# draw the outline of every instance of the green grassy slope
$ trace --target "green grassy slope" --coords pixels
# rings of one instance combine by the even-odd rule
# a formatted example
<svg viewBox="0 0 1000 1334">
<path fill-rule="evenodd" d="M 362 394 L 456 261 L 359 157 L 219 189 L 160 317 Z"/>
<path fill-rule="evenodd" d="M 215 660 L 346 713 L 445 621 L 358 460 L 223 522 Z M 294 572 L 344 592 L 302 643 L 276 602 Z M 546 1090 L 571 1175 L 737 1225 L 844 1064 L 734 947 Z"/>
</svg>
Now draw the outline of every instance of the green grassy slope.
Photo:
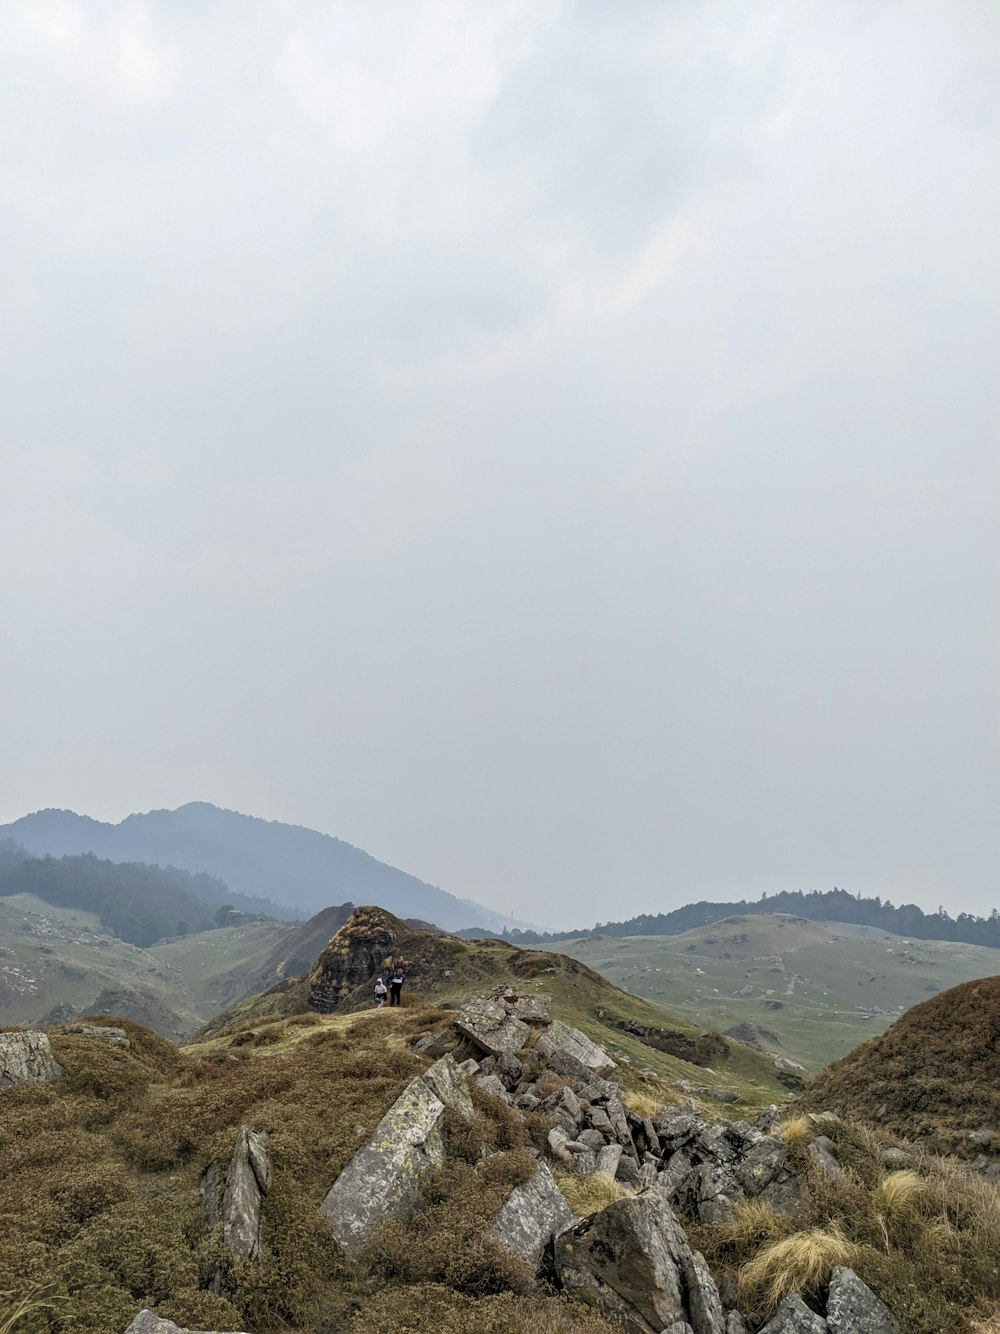
<svg viewBox="0 0 1000 1334">
<path fill-rule="evenodd" d="M 908 940 L 873 928 L 814 922 L 800 917 L 776 915 L 735 917 L 673 937 L 596 937 L 559 943 L 559 950 L 589 964 L 609 979 L 691 1021 L 719 1031 L 749 1024 L 766 1031 L 762 1044 L 815 1071 L 886 1028 L 908 1007 L 956 984 L 996 972 L 1000 958 L 995 950 L 960 943 Z"/>
</svg>

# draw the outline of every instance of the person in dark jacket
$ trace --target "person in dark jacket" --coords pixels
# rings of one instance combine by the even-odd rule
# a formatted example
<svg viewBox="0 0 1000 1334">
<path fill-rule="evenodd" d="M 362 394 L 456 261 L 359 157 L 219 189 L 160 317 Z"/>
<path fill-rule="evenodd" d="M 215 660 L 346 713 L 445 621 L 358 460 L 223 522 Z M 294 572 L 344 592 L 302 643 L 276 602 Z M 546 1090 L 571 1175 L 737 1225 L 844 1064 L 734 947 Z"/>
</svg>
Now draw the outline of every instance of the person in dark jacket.
<svg viewBox="0 0 1000 1334">
<path fill-rule="evenodd" d="M 401 1005 L 401 991 L 405 978 L 405 974 L 401 968 L 397 967 L 393 971 L 389 978 L 390 1007 Z"/>
</svg>

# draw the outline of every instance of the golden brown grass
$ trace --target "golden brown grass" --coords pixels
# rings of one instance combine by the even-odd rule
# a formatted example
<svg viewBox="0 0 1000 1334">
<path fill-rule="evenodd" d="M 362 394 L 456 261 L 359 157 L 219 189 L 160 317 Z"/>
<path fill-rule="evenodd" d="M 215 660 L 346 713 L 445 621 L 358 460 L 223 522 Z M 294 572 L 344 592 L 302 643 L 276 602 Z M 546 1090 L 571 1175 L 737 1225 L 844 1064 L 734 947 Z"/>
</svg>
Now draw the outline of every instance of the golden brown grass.
<svg viewBox="0 0 1000 1334">
<path fill-rule="evenodd" d="M 798 1232 L 767 1244 L 740 1270 L 739 1283 L 741 1302 L 751 1309 L 772 1313 L 786 1294 L 794 1291 L 805 1297 L 814 1296 L 826 1285 L 834 1268 L 838 1266 L 849 1266 L 855 1261 L 857 1249 L 846 1237 L 837 1223 L 831 1223 L 825 1228 L 815 1228 Z"/>
<path fill-rule="evenodd" d="M 557 1171 L 555 1177 L 558 1187 L 575 1215 L 583 1217 L 592 1215 L 608 1205 L 633 1194 L 631 1190 L 624 1186 L 608 1173 L 595 1172 L 583 1178 L 567 1172 Z"/>
<path fill-rule="evenodd" d="M 781 1139 L 786 1146 L 804 1146 L 811 1142 L 816 1133 L 812 1123 L 806 1115 L 795 1115 L 787 1118 L 781 1123 L 780 1132 Z"/>
<path fill-rule="evenodd" d="M 652 1120 L 656 1118 L 663 1109 L 664 1104 L 660 1100 L 649 1094 L 639 1090 L 629 1089 L 623 1095 L 622 1101 L 638 1115 Z"/>
</svg>

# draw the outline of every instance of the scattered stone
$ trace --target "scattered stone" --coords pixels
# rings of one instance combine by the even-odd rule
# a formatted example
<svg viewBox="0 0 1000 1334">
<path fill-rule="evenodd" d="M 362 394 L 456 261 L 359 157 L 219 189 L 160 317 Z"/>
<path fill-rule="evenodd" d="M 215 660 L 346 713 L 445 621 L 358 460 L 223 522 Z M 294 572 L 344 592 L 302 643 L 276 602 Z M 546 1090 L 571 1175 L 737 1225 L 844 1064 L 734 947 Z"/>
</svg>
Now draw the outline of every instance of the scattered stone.
<svg viewBox="0 0 1000 1334">
<path fill-rule="evenodd" d="M 480 1075 L 476 1077 L 476 1083 L 484 1092 L 508 1102 L 512 1102 L 512 1098 L 499 1076 L 492 1074 L 487 1075 Z"/>
<path fill-rule="evenodd" d="M 790 1293 L 784 1297 L 774 1318 L 760 1330 L 758 1334 L 827 1334 L 829 1328 L 826 1320 L 808 1308 L 797 1293 Z M 862 1334 L 860 1327 L 855 1334 Z"/>
<path fill-rule="evenodd" d="M 899 1334 L 899 1327 L 888 1308 L 850 1268 L 840 1267 L 834 1269 L 830 1284 L 827 1306 L 827 1323 L 830 1334 L 879 1334 Z"/>
<path fill-rule="evenodd" d="M 470 1002 L 462 1008 L 455 1022 L 456 1029 L 482 1050 L 494 1056 L 511 1055 L 525 1045 L 531 1030 L 527 1024 L 509 1013 L 503 1001 L 493 998 L 479 998 Z"/>
<path fill-rule="evenodd" d="M 593 1042 L 579 1030 L 555 1020 L 537 1040 L 536 1049 L 545 1059 L 549 1067 L 559 1073 L 576 1075 L 578 1071 L 603 1077 L 608 1075 L 615 1069 L 615 1063 L 605 1050 Z"/>
<path fill-rule="evenodd" d="M 620 1144 L 614 1143 L 605 1145 L 597 1151 L 595 1171 L 605 1173 L 615 1178 L 623 1150 Z"/>
<path fill-rule="evenodd" d="M 882 1152 L 882 1160 L 886 1165 L 896 1167 L 901 1167 L 906 1165 L 910 1162 L 909 1155 L 899 1147 L 891 1146 L 886 1148 Z"/>
<path fill-rule="evenodd" d="M 577 1221 L 556 1184 L 547 1165 L 542 1161 L 528 1182 L 514 1189 L 499 1214 L 493 1228 L 493 1235 L 505 1246 L 516 1254 L 530 1261 L 537 1269 L 549 1241 L 556 1235 Z"/>
<path fill-rule="evenodd" d="M 736 1311 L 732 1311 L 727 1316 L 725 1328 L 725 1334 L 747 1334 L 746 1325 L 741 1315 Z"/>
<path fill-rule="evenodd" d="M 48 1036 L 42 1032 L 30 1030 L 0 1033 L 0 1089 L 23 1085 L 36 1085 L 56 1080 L 63 1074 L 62 1067 L 55 1061 Z"/>
</svg>

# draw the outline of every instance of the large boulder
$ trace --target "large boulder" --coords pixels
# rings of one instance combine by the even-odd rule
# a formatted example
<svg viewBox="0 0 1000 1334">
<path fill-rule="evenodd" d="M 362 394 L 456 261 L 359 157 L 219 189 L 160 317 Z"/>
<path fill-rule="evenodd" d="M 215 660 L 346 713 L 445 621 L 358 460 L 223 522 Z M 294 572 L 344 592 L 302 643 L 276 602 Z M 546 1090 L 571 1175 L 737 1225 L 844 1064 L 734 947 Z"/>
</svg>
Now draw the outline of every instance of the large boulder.
<svg viewBox="0 0 1000 1334">
<path fill-rule="evenodd" d="M 618 1322 L 628 1334 L 653 1334 L 676 1325 L 689 1325 L 694 1334 L 724 1334 L 725 1323 L 718 1291 L 704 1262 L 692 1249 L 665 1196 L 654 1188 L 634 1197 L 620 1200 L 561 1233 L 555 1240 L 555 1266 L 559 1281 L 570 1297 Z"/>
<path fill-rule="evenodd" d="M 148 1309 L 144 1309 L 137 1314 L 123 1334 L 237 1334 L 237 1332 L 205 1331 L 195 1331 L 184 1328 L 169 1320 L 158 1316 Z"/>
<path fill-rule="evenodd" d="M 888 1308 L 850 1268 L 840 1267 L 834 1269 L 829 1288 L 826 1317 L 830 1334 L 899 1334 L 899 1327 Z"/>
<path fill-rule="evenodd" d="M 473 1114 L 467 1086 L 453 1058 L 447 1055 L 413 1079 L 379 1123 L 369 1140 L 352 1158 L 328 1191 L 321 1207 L 338 1242 L 353 1259 L 360 1254 L 374 1225 L 383 1217 L 402 1216 L 415 1201 L 423 1175 L 444 1161 L 442 1123 L 446 1105 L 468 1120 Z"/>
<path fill-rule="evenodd" d="M 540 1263 L 546 1247 L 552 1238 L 577 1221 L 557 1186 L 547 1165 L 542 1161 L 528 1182 L 514 1189 L 498 1215 L 493 1228 L 493 1235 L 507 1248 L 528 1261 L 537 1268 Z"/>
<path fill-rule="evenodd" d="M 615 1062 L 604 1049 L 593 1042 L 579 1030 L 555 1020 L 539 1038 L 534 1049 L 544 1057 L 548 1066 L 557 1072 L 575 1078 L 588 1074 L 605 1077 L 615 1069 Z"/>
<path fill-rule="evenodd" d="M 118 1026 L 110 1026 L 81 1023 L 72 1023 L 64 1026 L 62 1030 L 65 1034 L 83 1036 L 107 1043 L 111 1045 L 129 1049 L 131 1044 L 124 1029 Z"/>
<path fill-rule="evenodd" d="M 62 1075 L 62 1068 L 55 1060 L 48 1036 L 42 1032 L 30 1030 L 0 1033 L 0 1089 L 24 1085 L 36 1085 L 56 1080 Z"/>
<path fill-rule="evenodd" d="M 496 997 L 483 997 L 472 1001 L 463 1007 L 455 1021 L 455 1026 L 459 1033 L 468 1038 L 481 1050 L 493 1056 L 508 1057 L 524 1046 L 531 1032 L 529 1025 L 509 1012 L 503 1000 Z"/>
</svg>

